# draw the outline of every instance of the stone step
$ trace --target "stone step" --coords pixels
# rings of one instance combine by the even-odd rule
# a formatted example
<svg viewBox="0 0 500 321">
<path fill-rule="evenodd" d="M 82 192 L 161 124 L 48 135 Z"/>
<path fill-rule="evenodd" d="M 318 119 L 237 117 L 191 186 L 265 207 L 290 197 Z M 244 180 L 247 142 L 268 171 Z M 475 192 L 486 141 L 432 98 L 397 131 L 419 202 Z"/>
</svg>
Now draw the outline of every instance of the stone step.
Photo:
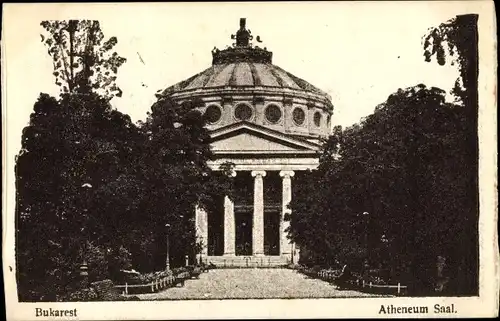
<svg viewBox="0 0 500 321">
<path fill-rule="evenodd" d="M 202 259 L 207 264 L 211 263 L 219 267 L 247 267 L 251 268 L 260 267 L 268 267 L 281 266 L 285 265 L 289 263 L 289 258 L 286 256 L 263 256 L 259 257 L 245 256 L 209 256 Z"/>
</svg>

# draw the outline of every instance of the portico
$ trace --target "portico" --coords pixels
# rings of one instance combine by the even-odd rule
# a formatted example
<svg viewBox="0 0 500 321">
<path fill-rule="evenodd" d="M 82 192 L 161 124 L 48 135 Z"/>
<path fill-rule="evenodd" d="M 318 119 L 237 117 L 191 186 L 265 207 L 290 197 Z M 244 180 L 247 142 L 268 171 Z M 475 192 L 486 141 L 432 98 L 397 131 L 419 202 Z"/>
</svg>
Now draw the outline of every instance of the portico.
<svg viewBox="0 0 500 321">
<path fill-rule="evenodd" d="M 212 244 L 216 244 L 209 238 L 216 237 L 209 227 L 207 213 L 198 207 L 196 211 L 197 224 L 199 239 L 204 244 L 201 256 L 216 262 L 218 257 L 232 258 L 236 256 L 251 256 L 255 257 L 270 256 L 280 257 L 284 261 L 291 262 L 293 245 L 287 237 L 286 230 L 289 224 L 284 218 L 285 214 L 290 212 L 288 206 L 292 196 L 292 179 L 295 173 L 291 170 L 277 171 L 253 170 L 255 171 L 234 171 L 235 175 L 249 175 L 253 180 L 251 200 L 252 204 L 246 204 L 242 198 L 232 200 L 227 195 L 224 199 L 223 214 L 223 252 L 217 252 Z M 279 206 L 274 202 L 267 203 L 264 194 L 266 179 L 271 176 L 267 174 L 277 174 L 281 179 L 281 191 Z"/>
<path fill-rule="evenodd" d="M 286 263 L 298 260 L 296 251 L 293 255 L 294 246 L 287 236 L 288 221 L 284 220 L 285 213 L 292 213 L 288 206 L 292 198 L 293 180 L 297 172 L 315 169 L 318 164 L 317 152 L 319 147 L 317 143 L 297 138 L 283 136 L 280 132 L 249 123 L 237 123 L 212 131 L 212 148 L 217 160 L 209 164 L 216 171 L 222 164 L 231 163 L 234 169 L 232 173 L 235 182 L 232 199 L 227 196 L 221 201 L 223 206 L 208 213 L 198 208 L 196 211 L 198 238 L 204 246 L 201 256 L 205 260 L 216 263 L 224 259 L 230 259 L 237 262 L 240 257 L 267 258 L 271 257 L 275 263 Z"/>
</svg>

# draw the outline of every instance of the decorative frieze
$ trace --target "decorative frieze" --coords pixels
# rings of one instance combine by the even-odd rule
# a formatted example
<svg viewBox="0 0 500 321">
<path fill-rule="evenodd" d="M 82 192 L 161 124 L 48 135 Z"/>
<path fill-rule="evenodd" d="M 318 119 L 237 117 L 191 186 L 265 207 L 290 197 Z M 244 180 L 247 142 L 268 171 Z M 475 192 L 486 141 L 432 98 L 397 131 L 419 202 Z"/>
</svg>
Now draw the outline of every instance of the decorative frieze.
<svg viewBox="0 0 500 321">
<path fill-rule="evenodd" d="M 221 103 L 222 105 L 231 104 L 233 103 L 233 97 L 231 96 L 223 96 L 221 100 Z"/>
<path fill-rule="evenodd" d="M 293 103 L 293 99 L 289 97 L 284 97 L 283 100 L 283 105 L 292 105 Z"/>
<path fill-rule="evenodd" d="M 254 96 L 253 99 L 253 103 L 256 104 L 264 104 L 265 102 L 265 98 L 262 96 Z"/>
</svg>

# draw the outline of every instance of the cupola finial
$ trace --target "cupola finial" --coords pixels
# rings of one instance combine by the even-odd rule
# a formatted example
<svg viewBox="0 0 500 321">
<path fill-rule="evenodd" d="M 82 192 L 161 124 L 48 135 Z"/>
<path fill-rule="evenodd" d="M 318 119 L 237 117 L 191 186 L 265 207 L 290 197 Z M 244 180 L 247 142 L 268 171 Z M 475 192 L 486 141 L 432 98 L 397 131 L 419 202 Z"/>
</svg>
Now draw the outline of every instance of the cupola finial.
<svg viewBox="0 0 500 321">
<path fill-rule="evenodd" d="M 253 38 L 252 34 L 251 36 L 251 31 L 246 29 L 246 18 L 240 18 L 240 28 L 237 32 L 235 37 L 235 34 L 231 35 L 231 39 L 236 39 L 236 47 L 248 47 L 250 46 L 250 42 Z"/>
<path fill-rule="evenodd" d="M 212 64 L 218 64 L 241 61 L 249 61 L 259 63 L 272 63 L 272 52 L 267 51 L 267 48 L 261 48 L 252 44 L 253 37 L 250 30 L 246 28 L 246 18 L 240 18 L 240 27 L 235 34 L 230 35 L 232 39 L 237 41 L 230 46 L 228 46 L 223 50 L 218 50 L 215 46 L 212 52 L 213 59 Z M 262 42 L 261 38 L 257 35 L 256 40 L 259 44 Z"/>
</svg>

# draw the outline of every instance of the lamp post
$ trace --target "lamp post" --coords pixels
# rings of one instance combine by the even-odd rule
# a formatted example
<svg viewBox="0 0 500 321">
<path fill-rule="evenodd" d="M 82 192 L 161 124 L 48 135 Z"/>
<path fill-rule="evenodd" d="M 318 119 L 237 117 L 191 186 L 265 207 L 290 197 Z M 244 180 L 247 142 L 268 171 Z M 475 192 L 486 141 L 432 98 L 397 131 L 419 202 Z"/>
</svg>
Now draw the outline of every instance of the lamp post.
<svg viewBox="0 0 500 321">
<path fill-rule="evenodd" d="M 383 265 L 384 270 L 388 271 L 387 273 L 389 280 L 393 275 L 392 262 L 389 262 L 392 258 L 389 247 L 389 240 L 386 234 L 382 234 L 381 238 L 380 239 L 382 246 L 382 250 L 384 254 L 383 256 L 379 254 L 379 257 Z"/>
<path fill-rule="evenodd" d="M 81 231 L 83 236 L 82 253 L 82 262 L 79 269 L 80 272 L 81 284 L 82 287 L 88 287 L 88 279 L 87 248 L 87 244 L 90 240 L 90 233 L 88 224 L 89 220 L 89 202 L 90 198 L 89 191 L 93 187 L 90 183 L 86 182 L 80 185 L 84 192 L 84 201 L 82 205 L 82 212 L 86 215 L 82 215 L 84 221 L 83 222 Z M 87 173 L 91 173 L 91 169 L 90 165 L 94 162 L 96 162 L 98 157 L 104 154 L 108 154 L 110 153 L 115 154 L 118 150 L 112 149 L 104 151 L 91 155 L 91 159 L 87 159 L 85 164 L 85 173 L 84 180 L 88 180 L 91 181 L 91 175 Z M 70 33 L 74 32 L 75 24 L 75 19 L 70 22 Z"/>
<path fill-rule="evenodd" d="M 369 252 L 368 233 L 368 232 L 369 213 L 365 211 L 365 212 L 362 213 L 364 224 L 364 242 L 366 254 L 365 255 L 365 259 L 363 265 L 364 276 L 367 275 L 369 266 L 368 260 L 369 262 Z"/>
<path fill-rule="evenodd" d="M 167 223 L 165 226 L 166 228 L 166 271 L 170 271 L 170 257 L 169 259 L 170 253 L 169 235 L 170 233 L 170 224 Z"/>
<path fill-rule="evenodd" d="M 82 288 L 86 288 L 88 285 L 88 271 L 87 256 L 87 252 L 88 232 L 89 234 L 87 223 L 88 217 L 84 217 L 84 223 L 82 229 L 83 238 L 82 251 L 82 262 L 79 269 L 80 270 L 81 286 Z M 83 211 L 88 213 L 88 200 L 89 196 L 87 191 L 93 186 L 88 183 L 84 183 L 81 187 L 85 189 L 85 203 Z"/>
</svg>

